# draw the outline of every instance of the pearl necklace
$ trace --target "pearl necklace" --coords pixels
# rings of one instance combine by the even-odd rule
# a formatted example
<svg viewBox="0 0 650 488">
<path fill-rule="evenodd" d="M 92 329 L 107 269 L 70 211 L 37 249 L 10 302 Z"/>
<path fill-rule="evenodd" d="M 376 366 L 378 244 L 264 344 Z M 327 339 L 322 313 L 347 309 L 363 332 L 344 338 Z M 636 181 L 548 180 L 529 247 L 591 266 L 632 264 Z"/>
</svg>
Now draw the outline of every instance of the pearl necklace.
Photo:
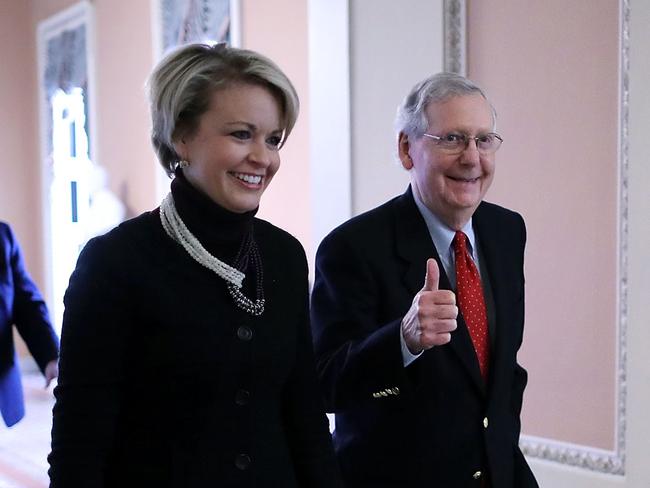
<svg viewBox="0 0 650 488">
<path fill-rule="evenodd" d="M 263 313 L 265 301 L 263 297 L 261 270 L 261 260 L 255 244 L 247 243 L 252 249 L 254 263 L 259 266 L 257 285 L 258 297 L 254 302 L 243 294 L 241 290 L 245 276 L 243 272 L 225 263 L 209 253 L 186 226 L 179 215 L 174 203 L 173 197 L 170 192 L 163 200 L 160 206 L 160 217 L 162 226 L 171 239 L 179 243 L 196 262 L 209 269 L 228 282 L 228 290 L 238 307 L 253 315 L 258 316 Z"/>
</svg>

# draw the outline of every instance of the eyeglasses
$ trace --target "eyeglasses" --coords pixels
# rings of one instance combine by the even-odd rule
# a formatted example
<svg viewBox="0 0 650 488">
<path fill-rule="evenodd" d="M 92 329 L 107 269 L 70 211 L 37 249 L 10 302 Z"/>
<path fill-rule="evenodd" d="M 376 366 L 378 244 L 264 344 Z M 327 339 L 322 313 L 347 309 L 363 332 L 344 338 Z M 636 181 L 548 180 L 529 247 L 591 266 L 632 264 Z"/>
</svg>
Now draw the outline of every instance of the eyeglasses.
<svg viewBox="0 0 650 488">
<path fill-rule="evenodd" d="M 484 154 L 491 154 L 497 151 L 503 141 L 502 137 L 495 133 L 488 133 L 477 136 L 470 136 L 466 134 L 458 133 L 450 133 L 440 136 L 425 133 L 422 135 L 436 141 L 436 144 L 441 150 L 450 154 L 459 154 L 466 150 L 471 140 L 474 140 L 479 153 Z"/>
</svg>

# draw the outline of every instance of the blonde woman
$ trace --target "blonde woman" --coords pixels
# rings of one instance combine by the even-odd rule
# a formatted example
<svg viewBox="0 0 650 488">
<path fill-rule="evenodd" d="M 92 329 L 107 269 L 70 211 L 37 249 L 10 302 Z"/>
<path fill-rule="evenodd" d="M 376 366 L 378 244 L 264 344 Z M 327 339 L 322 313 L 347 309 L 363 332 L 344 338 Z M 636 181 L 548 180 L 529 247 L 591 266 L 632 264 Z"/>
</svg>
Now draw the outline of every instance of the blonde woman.
<svg viewBox="0 0 650 488">
<path fill-rule="evenodd" d="M 327 422 L 317 389 L 309 328 L 307 266 L 303 249 L 296 239 L 269 223 L 255 217 L 262 196 L 280 166 L 280 150 L 294 126 L 300 105 L 293 85 L 273 62 L 255 52 L 227 47 L 194 44 L 170 54 L 155 69 L 149 81 L 153 127 L 152 140 L 161 164 L 172 177 L 171 192 L 157 209 L 130 220 L 86 245 L 66 293 L 59 382 L 54 411 L 50 476 L 54 488 L 91 487 L 339 487 Z"/>
</svg>

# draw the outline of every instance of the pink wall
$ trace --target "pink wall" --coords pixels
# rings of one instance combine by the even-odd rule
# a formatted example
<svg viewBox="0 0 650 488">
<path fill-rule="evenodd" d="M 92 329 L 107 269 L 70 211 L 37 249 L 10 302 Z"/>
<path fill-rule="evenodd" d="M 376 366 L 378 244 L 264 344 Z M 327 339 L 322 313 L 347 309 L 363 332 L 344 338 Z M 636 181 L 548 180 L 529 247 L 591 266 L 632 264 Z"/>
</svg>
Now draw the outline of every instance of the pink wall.
<svg viewBox="0 0 650 488">
<path fill-rule="evenodd" d="M 498 155 L 498 173 L 488 198 L 522 212 L 528 224 L 526 336 L 520 359 L 530 374 L 523 416 L 523 433 L 613 450 L 615 433 L 615 405 L 617 274 L 617 210 L 618 2 L 607 0 L 576 2 L 557 0 L 524 3 L 514 0 L 494 2 L 470 1 L 468 10 L 469 76 L 485 87 L 499 113 L 498 130 L 506 139 Z"/>
<path fill-rule="evenodd" d="M 31 21 L 30 2 L 9 0 L 0 0 L 0 63 L 2 74 L 0 78 L 0 106 L 2 117 L 0 136 L 0 146 L 2 150 L 0 161 L 0 219 L 11 224 L 17 235 L 26 258 L 28 268 L 39 285 L 44 282 L 44 263 L 41 244 L 43 238 L 40 191 L 39 142 L 36 87 L 36 48 L 35 31 Z"/>
<path fill-rule="evenodd" d="M 31 8 L 32 14 L 32 19 L 36 25 L 39 22 L 79 2 L 79 0 L 30 0 Z"/>
<path fill-rule="evenodd" d="M 309 152 L 308 57 L 307 0 L 241 0 L 242 20 L 242 46 L 258 51 L 270 57 L 284 70 L 297 89 L 301 103 L 301 112 L 297 123 L 286 145 L 281 151 L 282 165 L 280 170 L 262 199 L 259 216 L 290 232 L 301 241 L 310 256 L 310 249 L 319 243 L 312 243 L 310 235 L 310 193 Z"/>
<path fill-rule="evenodd" d="M 96 24 L 96 65 L 97 93 L 96 97 L 97 129 L 97 162 L 109 170 L 111 188 L 125 203 L 131 216 L 157 206 L 156 193 L 156 160 L 149 139 L 150 125 L 148 107 L 145 95 L 144 84 L 154 64 L 151 28 L 151 1 L 111 0 L 95 0 Z"/>
<path fill-rule="evenodd" d="M 0 65 L 3 73 L 0 77 L 0 105 L 3 122 L 0 126 L 0 146 L 2 150 L 0 165 L 0 219 L 9 223 L 15 232 L 20 243 L 28 270 L 41 290 L 45 283 L 44 258 L 42 245 L 43 237 L 42 221 L 41 180 L 36 83 L 36 45 L 35 28 L 31 19 L 30 3 L 10 0 L 0 0 Z M 17 339 L 19 354 L 25 354 L 26 349 L 22 341 Z"/>
</svg>

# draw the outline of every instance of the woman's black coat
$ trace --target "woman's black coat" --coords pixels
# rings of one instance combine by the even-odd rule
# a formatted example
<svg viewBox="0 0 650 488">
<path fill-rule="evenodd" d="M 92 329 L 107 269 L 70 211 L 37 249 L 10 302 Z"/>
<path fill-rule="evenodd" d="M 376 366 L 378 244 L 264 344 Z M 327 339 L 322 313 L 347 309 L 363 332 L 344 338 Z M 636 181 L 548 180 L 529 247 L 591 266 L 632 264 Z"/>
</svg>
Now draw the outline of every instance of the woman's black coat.
<svg viewBox="0 0 650 488">
<path fill-rule="evenodd" d="M 224 280 L 200 265 L 164 233 L 157 210 L 142 215 L 91 241 L 81 254 L 66 295 L 59 384 L 56 388 L 50 474 L 53 488 L 98 487 L 323 487 L 339 486 L 326 420 L 316 384 L 308 317 L 308 274 L 304 252 L 296 238 L 262 220 L 251 219 L 263 263 L 266 310 L 257 318 L 235 307 Z"/>
</svg>

